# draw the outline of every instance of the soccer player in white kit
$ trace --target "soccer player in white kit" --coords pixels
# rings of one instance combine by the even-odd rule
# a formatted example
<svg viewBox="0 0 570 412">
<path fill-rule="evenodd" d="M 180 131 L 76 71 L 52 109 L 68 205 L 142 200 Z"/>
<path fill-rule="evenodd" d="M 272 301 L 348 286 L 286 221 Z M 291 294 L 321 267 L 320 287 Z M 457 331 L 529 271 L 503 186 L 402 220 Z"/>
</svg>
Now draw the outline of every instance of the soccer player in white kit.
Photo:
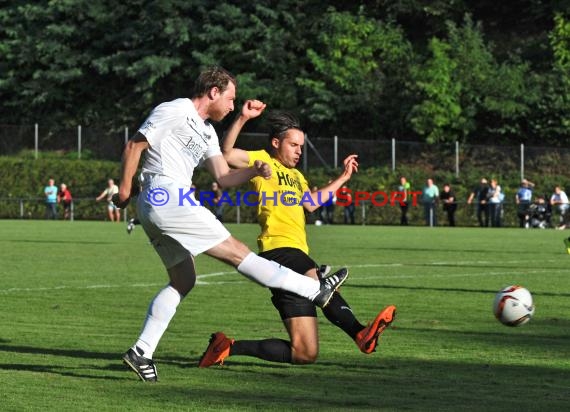
<svg viewBox="0 0 570 412">
<path fill-rule="evenodd" d="M 167 270 L 170 281 L 151 301 L 140 336 L 123 357 L 123 361 L 144 381 L 157 381 L 156 367 L 152 359 L 157 346 L 180 302 L 192 289 L 196 280 L 194 256 L 204 253 L 235 267 L 238 272 L 266 287 L 278 288 L 292 292 L 309 299 L 319 306 L 325 307 L 335 291 L 347 278 L 349 272 L 344 268 L 320 282 L 258 256 L 239 240 L 235 239 L 207 208 L 200 206 L 191 189 L 193 172 L 198 165 L 204 165 L 221 187 L 237 186 L 256 176 L 271 177 L 271 170 L 269 164 L 258 161 L 250 168 L 231 170 L 221 153 L 218 137 L 210 121 L 221 121 L 234 107 L 237 83 L 234 75 L 219 67 L 212 67 L 203 71 L 196 80 L 191 98 L 182 98 L 161 104 L 154 109 L 125 147 L 122 162 L 122 177 L 118 197 L 119 208 L 128 204 L 133 181 L 142 153 L 146 151 L 140 178 L 142 189 L 137 201 L 137 213 L 145 231 Z"/>
</svg>

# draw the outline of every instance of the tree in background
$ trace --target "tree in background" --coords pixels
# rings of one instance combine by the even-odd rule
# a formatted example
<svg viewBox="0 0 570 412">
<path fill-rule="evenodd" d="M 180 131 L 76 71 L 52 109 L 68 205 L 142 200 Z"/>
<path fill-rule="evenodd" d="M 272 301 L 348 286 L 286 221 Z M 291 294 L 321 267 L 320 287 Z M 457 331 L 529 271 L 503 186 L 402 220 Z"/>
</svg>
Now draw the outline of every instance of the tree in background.
<svg viewBox="0 0 570 412">
<path fill-rule="evenodd" d="M 139 118 L 141 111 L 154 101 L 161 81 L 166 78 L 189 74 L 179 71 L 183 63 L 182 47 L 192 41 L 191 34 L 194 25 L 189 19 L 192 3 L 169 0 L 148 4 L 140 0 L 119 2 L 105 1 L 91 2 L 83 0 L 71 0 L 63 2 L 16 2 L 0 10 L 0 46 L 5 57 L 0 64 L 0 91 L 3 95 L 2 122 L 15 124 L 39 122 L 54 127 L 82 124 L 86 125 L 102 123 L 106 126 L 122 127 Z"/>
<path fill-rule="evenodd" d="M 297 78 L 303 99 L 302 112 L 313 127 L 322 133 L 347 135 L 354 132 L 354 125 L 358 124 L 358 133 L 384 135 L 392 128 L 402 128 L 397 124 L 402 115 L 389 116 L 397 107 L 399 112 L 405 105 L 395 105 L 394 102 L 400 100 L 400 96 L 392 92 L 397 88 L 402 90 L 413 55 L 411 46 L 406 40 L 401 30 L 391 24 L 368 18 L 361 12 L 355 15 L 330 8 L 315 24 L 311 31 L 315 39 L 306 53 L 310 64 Z M 388 118 L 394 119 L 390 122 L 384 122 Z"/>
<path fill-rule="evenodd" d="M 549 2 L 545 0 L 521 0 L 516 4 L 487 0 L 467 1 L 381 0 L 373 2 L 266 0 L 243 2 L 232 0 L 165 0 L 158 2 L 127 0 L 118 3 L 107 0 L 25 1 L 7 2 L 0 10 L 0 124 L 38 124 L 55 132 L 80 124 L 114 130 L 139 124 L 149 108 L 160 101 L 188 95 L 192 82 L 202 65 L 220 64 L 238 75 L 240 99 L 258 97 L 275 109 L 286 109 L 300 114 L 309 134 L 351 138 L 423 140 L 435 143 L 459 140 L 474 144 L 486 142 L 560 144 L 570 143 L 568 75 L 568 17 L 570 9 L 566 2 Z"/>
<path fill-rule="evenodd" d="M 534 73 L 532 79 L 536 86 L 541 92 L 529 115 L 528 122 L 528 134 L 534 136 L 536 141 L 542 144 L 557 145 L 570 145 L 570 21 L 561 14 L 554 16 L 555 25 L 550 34 L 550 45 L 553 55 L 552 65 L 549 71 L 541 75 Z"/>
<path fill-rule="evenodd" d="M 425 63 L 417 66 L 414 72 L 414 84 L 422 99 L 412 110 L 410 121 L 415 131 L 426 138 L 428 143 L 483 140 L 492 136 L 521 136 L 517 121 L 529 111 L 526 101 L 530 97 L 524 80 L 528 69 L 526 65 L 515 62 L 498 63 L 493 55 L 491 45 L 485 43 L 481 26 L 473 23 L 471 17 L 467 15 L 461 28 L 449 21 L 446 39 L 432 38 L 429 48 L 431 56 Z"/>
</svg>

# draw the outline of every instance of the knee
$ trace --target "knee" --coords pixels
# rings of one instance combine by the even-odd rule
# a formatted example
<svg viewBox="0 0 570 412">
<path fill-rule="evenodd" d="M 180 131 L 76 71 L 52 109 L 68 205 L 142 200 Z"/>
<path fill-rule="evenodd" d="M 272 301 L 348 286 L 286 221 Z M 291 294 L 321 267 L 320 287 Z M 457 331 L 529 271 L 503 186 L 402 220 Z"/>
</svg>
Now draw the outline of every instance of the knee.
<svg viewBox="0 0 570 412">
<path fill-rule="evenodd" d="M 170 284 L 173 288 L 177 290 L 179 294 L 183 297 L 187 295 L 193 288 L 196 282 L 196 277 L 194 269 L 192 260 L 190 259 L 184 261 L 173 267 L 168 270 L 170 280 Z"/>
<path fill-rule="evenodd" d="M 294 355 L 292 364 L 303 365 L 308 364 L 312 364 L 316 362 L 317 357 L 316 355 L 312 356 L 308 355 L 304 355 L 300 356 L 295 356 Z"/>
<path fill-rule="evenodd" d="M 233 237 L 230 237 L 222 243 L 219 247 L 216 254 L 213 256 L 218 258 L 235 267 L 239 266 L 239 265 L 251 251 L 244 243 L 238 240 Z"/>
<path fill-rule="evenodd" d="M 171 281 L 170 283 L 172 287 L 177 290 L 181 297 L 185 297 L 193 288 L 195 284 L 195 279 L 193 278 L 187 278 L 180 280 L 180 279 L 175 282 Z"/>
<path fill-rule="evenodd" d="M 296 350 L 292 348 L 293 355 L 292 358 L 292 363 L 301 365 L 306 364 L 311 364 L 315 363 L 318 357 L 318 348 L 306 348 L 303 350 Z"/>
</svg>

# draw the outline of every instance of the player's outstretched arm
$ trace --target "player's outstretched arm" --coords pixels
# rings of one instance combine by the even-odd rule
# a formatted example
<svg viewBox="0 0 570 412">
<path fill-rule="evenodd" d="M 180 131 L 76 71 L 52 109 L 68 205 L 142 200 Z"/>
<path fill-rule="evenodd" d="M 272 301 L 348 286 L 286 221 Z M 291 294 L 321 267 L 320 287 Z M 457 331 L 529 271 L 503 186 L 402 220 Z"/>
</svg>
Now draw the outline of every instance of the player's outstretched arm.
<svg viewBox="0 0 570 412">
<path fill-rule="evenodd" d="M 234 145 L 241 130 L 247 121 L 260 115 L 267 105 L 258 100 L 247 100 L 244 104 L 241 111 L 232 124 L 222 142 L 221 151 L 229 166 L 236 168 L 241 168 L 248 167 L 249 161 L 249 156 L 245 150 L 235 148 Z"/>
<path fill-rule="evenodd" d="M 230 169 L 223 156 L 218 155 L 207 158 L 204 164 L 206 168 L 219 184 L 222 188 L 238 186 L 247 182 L 254 177 L 259 176 L 269 179 L 271 175 L 271 169 L 269 165 L 261 161 L 256 161 L 253 166 L 236 169 Z"/>
<path fill-rule="evenodd" d="M 344 169 L 340 176 L 323 187 L 311 193 L 312 205 L 309 201 L 302 204 L 307 211 L 312 212 L 322 205 L 322 203 L 326 203 L 331 197 L 335 193 L 350 179 L 353 173 L 358 172 L 358 160 L 357 162 L 358 155 L 355 154 L 351 154 L 344 159 Z"/>
</svg>

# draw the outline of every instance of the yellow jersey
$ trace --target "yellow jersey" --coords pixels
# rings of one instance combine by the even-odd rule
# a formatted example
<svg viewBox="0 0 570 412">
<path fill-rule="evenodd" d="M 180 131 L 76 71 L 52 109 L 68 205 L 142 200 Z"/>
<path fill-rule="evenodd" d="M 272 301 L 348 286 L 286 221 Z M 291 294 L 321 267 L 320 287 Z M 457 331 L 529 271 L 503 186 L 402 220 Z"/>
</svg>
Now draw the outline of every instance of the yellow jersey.
<svg viewBox="0 0 570 412">
<path fill-rule="evenodd" d="M 307 181 L 301 172 L 294 168 L 287 168 L 277 160 L 271 157 L 266 150 L 248 151 L 249 159 L 249 166 L 253 166 L 255 160 L 260 160 L 271 165 L 272 173 L 270 180 L 259 176 L 251 179 L 249 183 L 252 190 L 258 194 L 257 216 L 258 222 L 261 227 L 261 232 L 258 238 L 258 249 L 262 252 L 282 247 L 288 247 L 297 248 L 308 254 L 309 250 L 306 239 L 305 216 L 302 199 L 307 199 L 306 195 L 309 191 Z"/>
</svg>

